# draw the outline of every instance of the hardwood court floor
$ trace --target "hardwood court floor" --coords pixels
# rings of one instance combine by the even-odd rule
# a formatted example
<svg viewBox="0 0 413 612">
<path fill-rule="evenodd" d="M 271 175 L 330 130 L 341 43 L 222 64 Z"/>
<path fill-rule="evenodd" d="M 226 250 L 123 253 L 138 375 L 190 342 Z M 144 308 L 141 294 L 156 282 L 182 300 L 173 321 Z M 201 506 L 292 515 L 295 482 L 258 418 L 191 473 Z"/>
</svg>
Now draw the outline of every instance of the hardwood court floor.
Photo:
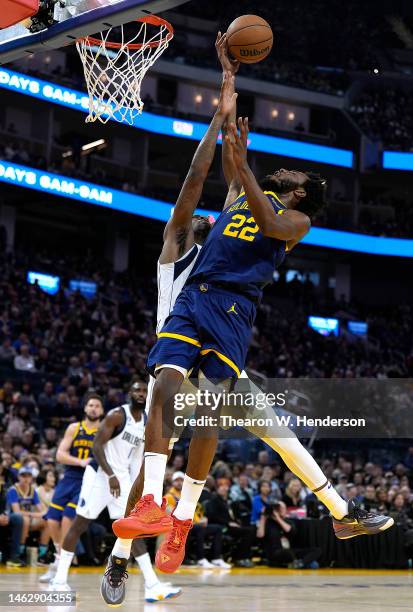
<svg viewBox="0 0 413 612">
<path fill-rule="evenodd" d="M 353 610 L 371 612 L 392 612 L 413 610 L 413 571 L 323 570 L 309 571 L 279 570 L 259 567 L 249 570 L 234 570 L 226 571 L 214 570 L 184 569 L 171 577 L 163 577 L 163 581 L 172 580 L 174 584 L 182 587 L 182 595 L 175 599 L 154 604 L 144 604 L 142 579 L 136 570 L 131 569 L 127 585 L 127 596 L 122 608 L 125 612 L 149 611 L 164 612 L 203 612 L 207 611 L 262 612 L 346 612 Z M 77 607 L 12 607 L 13 611 L 50 612 L 100 612 L 109 609 L 100 598 L 99 583 L 104 568 L 80 568 L 71 572 L 69 583 L 77 592 L 78 602 Z M 13 590 L 40 590 L 46 588 L 37 582 L 37 578 L 44 570 L 40 568 L 26 568 L 22 570 L 7 570 L 2 568 L 0 575 L 0 591 Z"/>
</svg>

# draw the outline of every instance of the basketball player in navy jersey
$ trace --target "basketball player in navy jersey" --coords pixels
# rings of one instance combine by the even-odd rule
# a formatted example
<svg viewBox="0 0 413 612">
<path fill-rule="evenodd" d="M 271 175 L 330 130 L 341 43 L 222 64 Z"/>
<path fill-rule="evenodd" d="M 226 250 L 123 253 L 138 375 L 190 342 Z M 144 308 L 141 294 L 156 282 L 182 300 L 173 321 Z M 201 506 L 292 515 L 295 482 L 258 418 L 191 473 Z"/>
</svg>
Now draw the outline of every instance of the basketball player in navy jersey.
<svg viewBox="0 0 413 612">
<path fill-rule="evenodd" d="M 56 572 L 62 543 L 76 515 L 76 509 L 86 467 L 90 464 L 93 458 L 93 442 L 100 422 L 104 414 L 103 400 L 97 393 L 87 393 L 84 399 L 84 418 L 81 422 L 72 423 L 68 426 L 57 450 L 57 460 L 66 466 L 63 478 L 58 482 L 46 516 L 51 535 L 55 548 L 55 561 L 49 565 L 48 571 L 39 578 L 40 582 L 48 582 L 52 580 Z"/>
<path fill-rule="evenodd" d="M 186 479 L 188 501 L 180 504 L 180 516 L 166 517 L 161 499 L 168 441 L 162 438 L 162 409 L 179 389 L 186 372 L 201 359 L 201 370 L 207 377 L 215 380 L 239 376 L 242 370 L 255 312 L 255 304 L 260 298 L 263 286 L 271 281 L 274 269 L 283 261 L 286 252 L 292 249 L 309 230 L 311 217 L 324 203 L 326 183 L 319 175 L 281 169 L 270 176 L 259 186 L 246 163 L 248 122 L 240 120 L 239 124 L 241 135 L 237 134 L 235 126 L 231 124 L 225 143 L 230 147 L 239 174 L 231 183 L 224 211 L 215 225 L 201 252 L 187 285 L 177 300 L 176 305 L 148 359 L 149 370 L 158 374 L 147 430 L 147 443 L 145 457 L 145 481 L 142 499 L 137 504 L 129 518 L 116 522 L 131 530 L 128 537 L 138 537 L 142 533 L 154 535 L 169 530 L 169 535 L 158 551 L 155 565 L 163 571 L 174 572 L 181 563 L 194 509 L 215 451 L 215 440 L 192 439 Z M 342 500 L 326 480 L 322 480 L 320 491 L 314 490 L 328 507 L 333 506 L 336 510 L 334 524 L 336 535 L 342 539 L 383 531 L 394 523 L 391 518 L 359 512 L 355 506 Z M 306 481 L 324 476 L 316 464 L 301 468 L 285 453 L 280 453 L 294 472 Z M 296 438 L 292 456 L 306 460 L 306 452 Z M 235 182 L 244 185 L 245 191 L 239 195 Z"/>
</svg>

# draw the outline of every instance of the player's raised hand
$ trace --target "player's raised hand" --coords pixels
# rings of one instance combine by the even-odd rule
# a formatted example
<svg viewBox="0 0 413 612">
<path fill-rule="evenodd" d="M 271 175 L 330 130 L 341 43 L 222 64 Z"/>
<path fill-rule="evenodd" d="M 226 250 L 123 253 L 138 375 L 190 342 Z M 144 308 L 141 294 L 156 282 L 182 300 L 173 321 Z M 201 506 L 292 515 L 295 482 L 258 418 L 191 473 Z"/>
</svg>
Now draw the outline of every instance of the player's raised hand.
<svg viewBox="0 0 413 612">
<path fill-rule="evenodd" d="M 231 59 L 228 53 L 226 33 L 223 34 L 219 31 L 216 39 L 215 46 L 217 53 L 218 58 L 222 66 L 223 72 L 231 72 L 231 74 L 235 75 L 239 68 L 240 62 L 236 60 Z"/>
<path fill-rule="evenodd" d="M 235 80 L 234 76 L 230 72 L 226 71 L 223 75 L 223 78 L 220 95 L 216 113 L 226 118 L 234 109 L 238 95 L 234 90 Z"/>
<path fill-rule="evenodd" d="M 238 166 L 240 166 L 246 162 L 247 158 L 248 134 L 249 133 L 248 118 L 239 117 L 238 122 L 239 134 L 236 125 L 232 122 L 228 127 L 228 132 L 225 138 L 227 143 L 231 146 L 234 163 Z"/>
</svg>

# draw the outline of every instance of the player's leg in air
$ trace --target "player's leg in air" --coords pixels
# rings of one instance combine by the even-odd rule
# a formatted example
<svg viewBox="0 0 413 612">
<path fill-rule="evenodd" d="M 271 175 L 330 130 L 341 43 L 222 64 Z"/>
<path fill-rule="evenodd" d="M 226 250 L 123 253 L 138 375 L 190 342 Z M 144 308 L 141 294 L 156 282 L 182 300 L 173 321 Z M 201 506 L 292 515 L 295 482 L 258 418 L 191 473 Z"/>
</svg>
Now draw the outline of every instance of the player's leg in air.
<svg viewBox="0 0 413 612">
<path fill-rule="evenodd" d="M 344 500 L 338 493 L 312 456 L 301 443 L 293 431 L 286 426 L 278 425 L 274 420 L 274 408 L 267 403 L 263 410 L 259 410 L 259 416 L 265 419 L 267 418 L 273 422 L 272 427 L 263 427 L 255 425 L 245 425 L 245 429 L 260 439 L 280 455 L 286 465 L 293 474 L 302 480 L 305 484 L 329 510 L 332 516 L 335 535 L 340 539 L 347 539 L 362 535 L 373 535 L 384 531 L 393 525 L 395 521 L 391 517 L 366 511 L 359 507 L 355 500 Z M 255 396 L 262 396 L 262 391 L 247 376 L 246 372 L 242 372 L 241 378 L 248 381 L 247 386 L 248 392 Z M 243 386 L 243 391 L 247 390 Z"/>
</svg>

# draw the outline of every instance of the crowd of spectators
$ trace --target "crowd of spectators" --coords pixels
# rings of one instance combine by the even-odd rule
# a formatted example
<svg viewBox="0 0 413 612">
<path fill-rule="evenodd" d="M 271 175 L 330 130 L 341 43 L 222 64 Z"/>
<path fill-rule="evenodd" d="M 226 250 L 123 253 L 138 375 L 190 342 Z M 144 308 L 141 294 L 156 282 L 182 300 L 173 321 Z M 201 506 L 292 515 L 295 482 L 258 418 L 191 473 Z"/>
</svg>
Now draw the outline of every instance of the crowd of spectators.
<svg viewBox="0 0 413 612">
<path fill-rule="evenodd" d="M 145 377 L 145 358 L 155 339 L 154 328 L 156 289 L 154 280 L 138 278 L 130 274 L 116 274 L 101 261 L 98 272 L 92 258 L 82 260 L 24 256 L 17 253 L 0 256 L 0 435 L 1 463 L 0 527 L 10 531 L 11 559 L 22 551 L 25 542 L 30 544 L 31 532 L 37 532 L 40 560 L 44 559 L 49 536 L 43 516 L 61 469 L 56 470 L 55 457 L 57 445 L 67 424 L 82 417 L 82 398 L 87 390 L 94 389 L 104 396 L 106 410 L 123 403 L 127 385 L 133 375 Z M 207 568 L 209 564 L 225 567 L 228 558 L 241 567 L 251 566 L 253 556 L 259 554 L 271 564 L 316 568 L 320 550 L 302 548 L 295 538 L 293 516 L 306 516 L 295 511 L 315 506 L 310 492 L 281 465 L 276 457 L 245 441 L 235 448 L 228 439 L 223 441 L 197 513 L 197 526 L 192 535 L 187 557 Z M 307 327 L 307 312 L 318 302 L 310 279 L 287 283 L 283 275 L 259 310 L 254 330 L 248 365 L 253 370 L 270 377 L 363 377 L 411 376 L 413 372 L 411 333 L 413 323 L 411 306 L 401 305 L 388 311 L 378 309 L 367 316 L 371 338 L 363 341 L 321 336 Z M 403 464 L 386 467 L 340 457 L 335 461 L 324 462 L 323 467 L 344 496 L 363 496 L 364 503 L 391 511 L 408 532 L 412 525 L 409 471 L 413 466 L 413 453 L 411 449 Z M 61 275 L 62 288 L 55 296 L 25 282 L 28 262 Z M 179 497 L 186 445 L 172 460 L 166 485 L 171 509 Z M 98 284 L 97 296 L 88 299 L 66 289 L 66 279 L 80 271 Z M 345 308 L 356 314 L 354 304 L 318 304 L 319 311 Z M 275 294 L 295 307 L 279 310 L 273 300 Z M 290 542 L 286 550 L 280 542 L 286 539 Z M 92 545 L 90 555 L 93 560 L 97 556 Z"/>
<path fill-rule="evenodd" d="M 364 91 L 352 103 L 349 110 L 363 132 L 372 140 L 382 142 L 388 148 L 397 150 L 412 151 L 413 147 L 412 139 L 413 129 L 413 91 L 403 90 L 392 87 L 388 87 L 368 91 Z"/>
</svg>

